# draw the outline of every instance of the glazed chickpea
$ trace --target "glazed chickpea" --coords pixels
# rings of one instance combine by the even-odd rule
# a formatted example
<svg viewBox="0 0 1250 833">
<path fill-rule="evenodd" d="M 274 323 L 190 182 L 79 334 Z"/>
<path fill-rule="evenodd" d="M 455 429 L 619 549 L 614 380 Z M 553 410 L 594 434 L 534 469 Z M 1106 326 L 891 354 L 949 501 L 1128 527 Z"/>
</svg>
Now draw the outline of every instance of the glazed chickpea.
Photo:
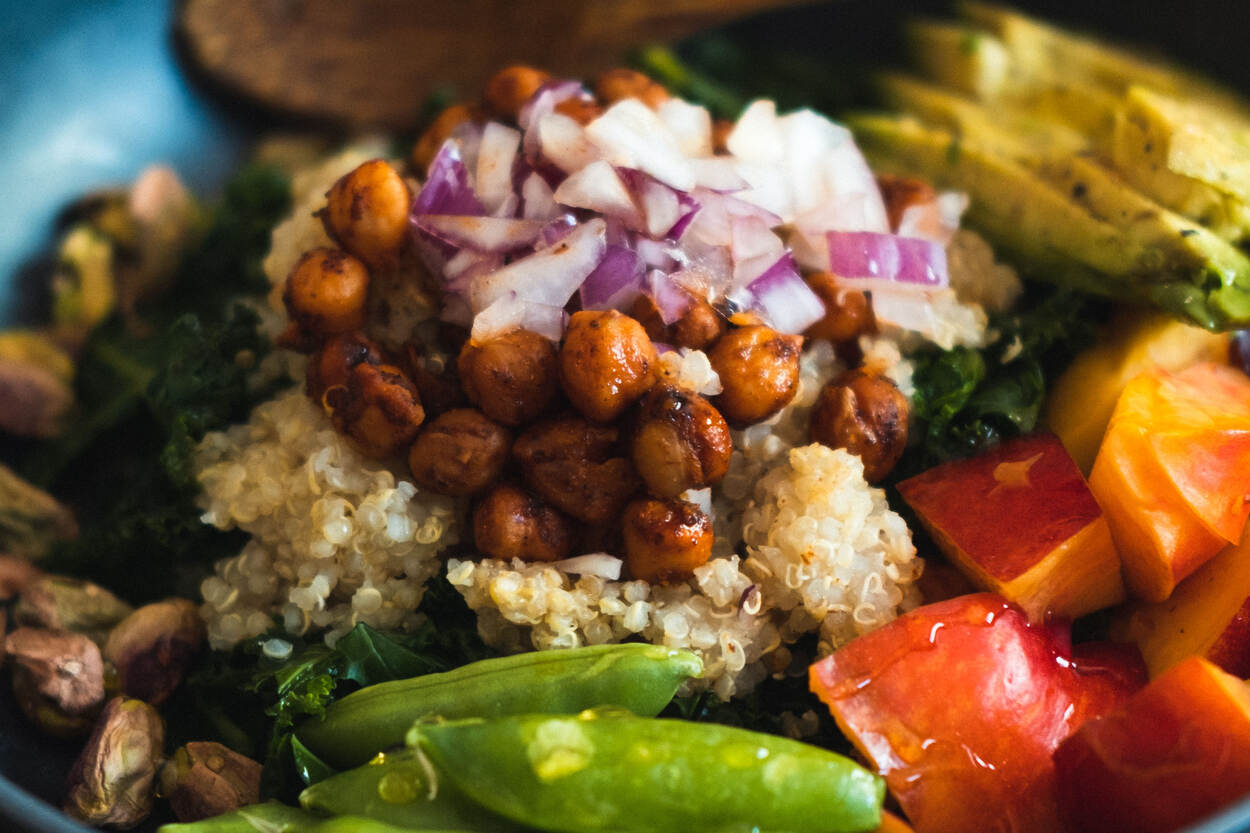
<svg viewBox="0 0 1250 833">
<path fill-rule="evenodd" d="M 864 292 L 838 285 L 836 278 L 830 272 L 816 272 L 806 276 L 805 281 L 823 302 L 826 309 L 826 315 L 805 331 L 807 338 L 828 340 L 836 344 L 853 340 L 863 333 L 870 332 L 875 328 L 870 302 Z"/>
<path fill-rule="evenodd" d="M 416 387 L 395 367 L 388 365 L 375 365 L 365 362 L 352 366 L 345 386 L 329 388 L 324 397 L 324 403 L 331 411 L 332 422 L 339 432 L 349 437 L 366 456 L 379 459 L 390 457 L 412 442 L 425 418 Z"/>
<path fill-rule="evenodd" d="M 433 418 L 455 408 L 462 407 L 466 404 L 466 397 L 457 380 L 445 370 L 440 370 L 441 363 L 435 364 L 424 354 L 425 346 L 418 342 L 410 342 L 403 347 L 401 369 L 418 390 L 421 402 L 428 418 Z"/>
<path fill-rule="evenodd" d="M 439 494 L 459 497 L 478 493 L 497 481 L 507 461 L 512 439 L 506 429 L 488 419 L 477 409 L 455 409 L 445 413 L 425 425 L 410 448 L 408 460 L 413 477 L 417 484 Z"/>
<path fill-rule="evenodd" d="M 567 556 L 572 550 L 575 531 L 573 523 L 566 517 L 537 498 L 514 485 L 502 484 L 490 491 L 477 506 L 473 514 L 474 538 L 477 549 L 484 555 L 505 560 L 519 558 L 525 561 L 555 561 Z"/>
<path fill-rule="evenodd" d="M 670 325 L 665 324 L 654 302 L 646 296 L 639 296 L 628 313 L 641 323 L 653 342 L 660 342 L 674 346 L 702 350 L 715 341 L 727 329 L 727 321 L 704 299 L 695 299 L 691 306 L 677 321 Z"/>
<path fill-rule="evenodd" d="M 657 351 L 640 323 L 616 310 L 602 311 L 580 311 L 572 315 L 559 356 L 560 375 L 565 394 L 573 405 L 590 419 L 600 422 L 613 421 L 654 384 Z"/>
<path fill-rule="evenodd" d="M 283 291 L 283 301 L 290 317 L 303 332 L 318 337 L 325 337 L 362 328 L 365 322 L 370 279 L 368 270 L 361 261 L 340 250 L 321 247 L 307 252 L 297 263 L 288 277 Z"/>
<path fill-rule="evenodd" d="M 596 95 L 608 105 L 627 98 L 636 98 L 654 110 L 670 97 L 666 88 L 645 75 L 632 69 L 619 67 L 605 71 L 596 81 L 595 88 Z"/>
<path fill-rule="evenodd" d="M 802 337 L 780 333 L 761 325 L 750 325 L 729 330 L 716 342 L 708 353 L 709 361 L 720 377 L 724 390 L 715 400 L 716 406 L 732 426 L 743 427 L 760 422 L 775 414 L 791 401 L 797 391 Z"/>
<path fill-rule="evenodd" d="M 331 387 L 345 387 L 352 368 L 363 362 L 378 365 L 381 361 L 381 349 L 359 331 L 335 336 L 325 342 L 319 351 L 309 359 L 306 368 L 306 394 L 315 402 L 322 403 L 325 394 Z"/>
<path fill-rule="evenodd" d="M 474 120 L 475 113 L 465 104 L 453 104 L 442 111 L 418 139 L 412 150 L 410 160 L 414 169 L 423 177 L 443 144 L 460 125 Z"/>
<path fill-rule="evenodd" d="M 878 482 L 889 473 L 901 457 L 907 442 L 909 407 L 907 399 L 890 379 L 880 374 L 861 370 L 850 371 L 823 389 L 811 416 L 811 439 L 834 448 L 842 448 L 860 457 L 864 465 L 864 478 L 871 483 Z"/>
<path fill-rule="evenodd" d="M 623 518 L 623 532 L 626 566 L 633 578 L 656 584 L 666 584 L 690 578 L 696 568 L 706 563 L 710 557 L 714 538 L 711 519 L 698 507 L 686 501 L 643 498 L 632 502 L 626 507 Z"/>
<path fill-rule="evenodd" d="M 591 524 L 607 524 L 619 518 L 620 510 L 641 485 L 632 463 L 619 451 L 620 433 L 615 426 L 596 425 L 578 416 L 566 416 L 534 425 L 519 437 L 513 447 L 513 455 L 521 467 L 527 482 L 542 498 L 572 517 Z"/>
<path fill-rule="evenodd" d="M 547 338 L 526 330 L 516 330 L 478 344 L 466 342 L 459 355 L 457 365 L 464 392 L 490 418 L 504 425 L 515 426 L 531 422 L 547 411 L 559 394 L 559 383 L 556 347 Z"/>
<path fill-rule="evenodd" d="M 489 79 L 484 90 L 484 100 L 494 114 L 515 120 L 523 106 L 551 76 L 546 72 L 523 65 L 514 65 L 501 70 Z"/>
<path fill-rule="evenodd" d="M 376 159 L 362 164 L 337 181 L 327 194 L 327 205 L 321 216 L 327 231 L 346 250 L 371 266 L 382 268 L 394 266 L 406 245 L 409 233 L 409 214 L 413 195 L 397 170 L 384 160 Z"/>
<path fill-rule="evenodd" d="M 892 175 L 878 175 L 877 181 L 886 209 L 890 225 L 893 230 L 899 226 L 904 211 L 911 205 L 929 202 L 937 198 L 936 191 L 928 182 L 915 178 Z"/>
<path fill-rule="evenodd" d="M 732 447 L 729 428 L 721 414 L 704 397 L 666 385 L 654 387 L 643 400 L 631 447 L 635 467 L 652 495 L 664 498 L 675 498 L 688 489 L 699 489 L 719 482 L 728 471 Z"/>
</svg>

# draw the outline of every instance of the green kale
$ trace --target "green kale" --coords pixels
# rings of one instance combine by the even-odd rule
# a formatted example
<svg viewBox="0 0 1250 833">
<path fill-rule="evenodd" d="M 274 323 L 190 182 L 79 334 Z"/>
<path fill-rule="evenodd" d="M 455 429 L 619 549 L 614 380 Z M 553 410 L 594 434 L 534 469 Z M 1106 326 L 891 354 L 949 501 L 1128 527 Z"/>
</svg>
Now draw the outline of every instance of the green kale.
<svg viewBox="0 0 1250 833">
<path fill-rule="evenodd" d="M 999 337 L 985 349 L 957 348 L 949 351 L 929 350 L 914 356 L 913 441 L 896 473 L 906 477 L 947 460 L 971 456 L 1009 437 L 1027 433 L 1035 429 L 1047 387 L 1080 350 L 1092 342 L 1103 305 L 1074 291 L 1033 286 L 1014 312 L 993 317 L 989 326 Z"/>
</svg>

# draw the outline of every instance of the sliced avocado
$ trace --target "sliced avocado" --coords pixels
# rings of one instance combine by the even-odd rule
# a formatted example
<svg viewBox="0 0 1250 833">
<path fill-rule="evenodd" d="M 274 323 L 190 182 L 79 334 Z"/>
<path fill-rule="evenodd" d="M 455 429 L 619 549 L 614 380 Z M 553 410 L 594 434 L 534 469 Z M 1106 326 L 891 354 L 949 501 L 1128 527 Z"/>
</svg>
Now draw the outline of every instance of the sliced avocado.
<svg viewBox="0 0 1250 833">
<path fill-rule="evenodd" d="M 1149 301 L 1211 330 L 1225 329 L 1250 322 L 1250 261 L 1233 247 L 1203 229 L 1196 228 L 1128 188 L 1109 171 L 1080 156 L 1047 157 L 1019 142 L 1014 146 L 1003 136 L 930 127 L 913 117 L 857 116 L 847 122 L 873 166 L 883 171 L 927 178 L 939 186 L 963 189 L 972 198 L 967 219 L 998 247 L 1013 256 L 1018 268 L 1037 277 L 1123 300 Z"/>
<path fill-rule="evenodd" d="M 997 97 L 1008 83 L 1009 57 L 1003 44 L 995 37 L 974 27 L 929 19 L 918 19 L 908 24 L 907 35 L 913 59 L 922 73 L 942 84 L 977 98 L 986 99 Z"/>
</svg>

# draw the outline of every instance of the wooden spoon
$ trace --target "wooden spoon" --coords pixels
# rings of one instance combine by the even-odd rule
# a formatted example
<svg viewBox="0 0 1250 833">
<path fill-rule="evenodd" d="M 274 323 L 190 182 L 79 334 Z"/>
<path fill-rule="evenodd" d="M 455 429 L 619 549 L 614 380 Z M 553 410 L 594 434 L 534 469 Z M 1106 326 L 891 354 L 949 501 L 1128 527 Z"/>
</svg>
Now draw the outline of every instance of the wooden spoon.
<svg viewBox="0 0 1250 833">
<path fill-rule="evenodd" d="M 631 49 L 650 42 L 670 40 L 768 8 L 797 5 L 808 0 L 415 0 L 183 0 L 177 30 L 192 64 L 231 93 L 291 114 L 353 125 L 404 128 L 413 125 L 429 92 L 451 83 L 463 93 L 474 95 L 494 71 L 512 63 L 525 63 L 575 77 L 586 77 L 615 64 Z"/>
</svg>

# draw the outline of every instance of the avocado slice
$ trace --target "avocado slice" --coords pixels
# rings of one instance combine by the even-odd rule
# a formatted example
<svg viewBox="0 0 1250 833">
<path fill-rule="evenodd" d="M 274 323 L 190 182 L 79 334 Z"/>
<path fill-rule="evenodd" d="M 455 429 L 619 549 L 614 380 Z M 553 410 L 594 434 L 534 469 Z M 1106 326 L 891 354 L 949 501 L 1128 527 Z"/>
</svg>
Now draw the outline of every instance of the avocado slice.
<svg viewBox="0 0 1250 833">
<path fill-rule="evenodd" d="M 876 170 L 928 178 L 939 186 L 966 190 L 971 198 L 968 219 L 1027 274 L 1105 296 L 1153 303 L 1211 330 L 1221 330 L 1250 323 L 1250 259 L 1218 237 L 1169 212 L 1129 188 L 1111 172 L 1082 156 L 1047 155 L 1009 137 L 980 130 L 947 129 L 927 125 L 914 117 L 863 115 L 848 119 L 858 143 Z"/>
</svg>

